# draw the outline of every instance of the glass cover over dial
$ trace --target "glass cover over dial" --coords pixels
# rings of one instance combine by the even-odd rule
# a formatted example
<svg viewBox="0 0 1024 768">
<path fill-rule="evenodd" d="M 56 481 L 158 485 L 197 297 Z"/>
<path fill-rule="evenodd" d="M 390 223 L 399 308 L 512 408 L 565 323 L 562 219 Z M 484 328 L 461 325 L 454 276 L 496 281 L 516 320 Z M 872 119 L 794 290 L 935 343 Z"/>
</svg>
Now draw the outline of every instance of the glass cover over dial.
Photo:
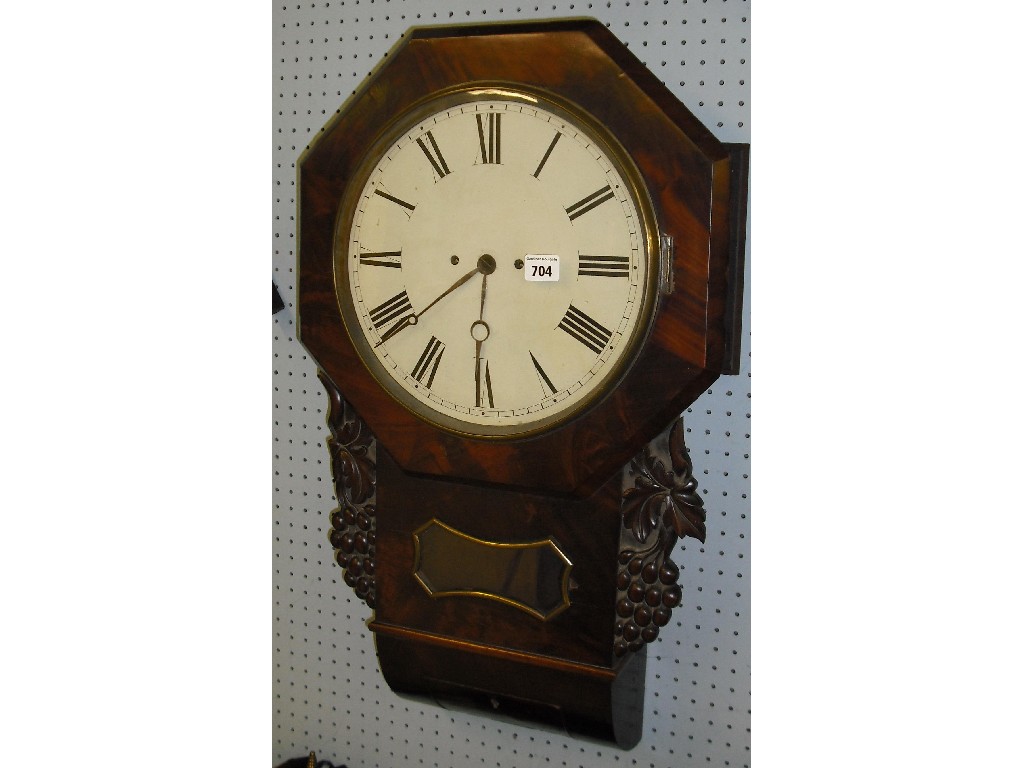
<svg viewBox="0 0 1024 768">
<path fill-rule="evenodd" d="M 431 100 L 383 136 L 355 184 L 361 190 L 343 212 L 336 247 L 336 273 L 342 316 L 360 355 L 381 385 L 416 414 L 445 429 L 478 436 L 520 436 L 563 423 L 600 398 L 622 375 L 649 326 L 657 277 L 651 232 L 656 232 L 648 198 L 630 162 L 598 125 L 581 113 L 526 91 L 496 87 L 461 91 Z"/>
</svg>

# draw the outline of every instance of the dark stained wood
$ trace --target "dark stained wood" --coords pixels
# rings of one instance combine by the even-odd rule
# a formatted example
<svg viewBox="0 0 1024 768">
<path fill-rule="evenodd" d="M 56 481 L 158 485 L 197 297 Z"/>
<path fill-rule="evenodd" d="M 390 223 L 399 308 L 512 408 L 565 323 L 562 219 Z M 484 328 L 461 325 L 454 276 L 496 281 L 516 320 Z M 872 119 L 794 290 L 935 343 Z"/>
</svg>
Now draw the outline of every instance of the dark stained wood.
<svg viewBox="0 0 1024 768">
<path fill-rule="evenodd" d="M 382 66 L 330 122 L 300 159 L 299 326 L 301 339 L 405 470 L 414 473 L 587 497 L 729 367 L 727 353 L 736 324 L 724 299 L 730 273 L 730 154 L 602 24 L 592 20 L 566 20 L 553 25 L 546 22 L 411 30 L 387 56 Z M 581 106 L 608 127 L 634 159 L 649 187 L 661 231 L 675 239 L 675 292 L 661 299 L 648 344 L 614 392 L 573 422 L 548 434 L 526 440 L 480 440 L 440 432 L 395 404 L 366 371 L 345 332 L 334 291 L 332 248 L 341 199 L 367 148 L 387 123 L 431 92 L 469 81 L 503 81 L 540 87 Z"/>
<path fill-rule="evenodd" d="M 611 637 L 620 524 L 621 470 L 585 500 L 442 481 L 405 474 L 386 451 L 378 445 L 376 470 L 378 515 L 376 537 L 377 622 L 415 628 L 483 645 L 574 659 L 580 663 L 609 667 L 613 659 Z M 475 538 L 490 542 L 523 543 L 551 539 L 572 563 L 569 609 L 546 621 L 532 617 L 517 608 L 488 598 L 469 596 L 433 597 L 416 581 L 413 533 L 434 519 Z"/>
<path fill-rule="evenodd" d="M 730 143 L 725 145 L 730 154 L 730 202 L 732 209 L 730 220 L 730 235 L 725 318 L 727 325 L 725 358 L 722 373 L 734 375 L 740 372 L 742 339 L 742 309 L 744 282 L 749 161 L 749 144 Z"/>
<path fill-rule="evenodd" d="M 646 649 L 628 657 L 613 674 L 597 674 L 581 667 L 545 665 L 511 655 L 489 655 L 468 647 L 438 643 L 432 638 L 411 633 L 392 633 L 383 628 L 374 635 L 382 670 L 390 687 L 400 694 L 422 697 L 431 703 L 440 703 L 445 707 L 479 712 L 491 717 L 543 727 L 572 736 L 614 743 L 625 750 L 634 747 L 642 737 L 644 675 L 646 666 Z"/>
<path fill-rule="evenodd" d="M 376 634 L 382 672 L 395 691 L 440 697 L 443 701 L 558 728 L 572 734 L 632 746 L 641 734 L 644 648 L 670 620 L 672 608 L 679 604 L 678 570 L 668 557 L 678 536 L 705 537 L 703 503 L 697 491 L 679 419 L 587 500 L 495 489 L 404 474 L 344 400 L 332 380 L 320 372 L 329 397 L 330 454 L 339 508 L 332 513 L 330 538 L 345 581 L 376 613 L 369 626 Z M 419 581 L 414 534 L 439 521 L 476 539 L 508 545 L 545 541 L 554 543 L 569 562 L 568 608 L 545 619 L 481 595 L 432 595 Z M 469 576 L 492 566 L 496 558 L 477 548 L 474 562 L 450 563 L 445 566 Z M 643 598 L 632 592 L 642 586 Z"/>
</svg>

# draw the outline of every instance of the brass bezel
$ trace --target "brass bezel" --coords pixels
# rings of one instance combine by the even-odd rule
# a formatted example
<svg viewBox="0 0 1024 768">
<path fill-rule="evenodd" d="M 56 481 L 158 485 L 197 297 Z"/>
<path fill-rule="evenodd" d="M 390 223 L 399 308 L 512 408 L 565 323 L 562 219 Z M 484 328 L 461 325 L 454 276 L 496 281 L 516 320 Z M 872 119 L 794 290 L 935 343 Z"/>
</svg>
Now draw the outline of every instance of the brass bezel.
<svg viewBox="0 0 1024 768">
<path fill-rule="evenodd" d="M 332 247 L 335 295 L 346 331 L 361 361 L 379 386 L 408 411 L 432 426 L 462 437 L 503 440 L 528 438 L 559 427 L 575 419 L 601 402 L 621 382 L 634 362 L 652 328 L 659 290 L 661 267 L 660 240 L 653 204 L 642 176 L 628 153 L 609 130 L 595 117 L 581 107 L 549 91 L 525 84 L 501 81 L 477 81 L 439 90 L 423 98 L 385 125 L 373 140 L 346 186 L 339 206 Z M 571 408 L 524 424 L 510 425 L 486 425 L 465 421 L 429 406 L 413 396 L 397 383 L 371 350 L 371 345 L 363 333 L 350 298 L 348 283 L 347 252 L 339 259 L 339 253 L 347 247 L 357 204 L 365 185 L 387 150 L 413 126 L 431 115 L 466 103 L 501 99 L 526 102 L 550 111 L 584 130 L 600 147 L 625 182 L 639 217 L 640 236 L 646 263 L 646 280 L 642 287 L 639 319 L 625 345 L 626 350 L 603 376 L 599 387 Z"/>
</svg>

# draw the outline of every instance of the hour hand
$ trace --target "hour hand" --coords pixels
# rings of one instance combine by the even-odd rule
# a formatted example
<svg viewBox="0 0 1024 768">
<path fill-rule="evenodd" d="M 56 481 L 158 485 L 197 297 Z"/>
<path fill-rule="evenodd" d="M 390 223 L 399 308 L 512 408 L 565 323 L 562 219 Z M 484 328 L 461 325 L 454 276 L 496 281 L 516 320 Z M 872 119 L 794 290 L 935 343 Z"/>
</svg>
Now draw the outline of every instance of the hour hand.
<svg viewBox="0 0 1024 768">
<path fill-rule="evenodd" d="M 381 335 L 380 340 L 374 347 L 378 347 L 401 331 L 408 327 L 416 324 L 418 320 L 417 315 L 411 314 L 402 318 L 388 329 L 385 333 Z"/>
</svg>

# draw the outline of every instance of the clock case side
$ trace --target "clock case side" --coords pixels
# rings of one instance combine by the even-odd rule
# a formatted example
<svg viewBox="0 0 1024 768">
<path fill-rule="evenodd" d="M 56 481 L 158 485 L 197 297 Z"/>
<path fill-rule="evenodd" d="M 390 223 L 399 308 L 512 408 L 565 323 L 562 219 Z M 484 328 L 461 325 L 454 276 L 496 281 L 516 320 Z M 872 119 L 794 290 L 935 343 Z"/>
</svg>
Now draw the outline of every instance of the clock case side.
<svg viewBox="0 0 1024 768">
<path fill-rule="evenodd" d="M 726 375 L 739 375 L 741 365 L 742 329 L 746 236 L 747 208 L 750 146 L 746 143 L 726 143 L 725 146 L 730 155 L 729 170 L 729 231 L 724 280 L 725 303 L 723 316 L 724 342 L 722 373 Z"/>
<path fill-rule="evenodd" d="M 407 473 L 586 498 L 724 373 L 734 370 L 739 301 L 726 299 L 737 292 L 733 218 L 743 206 L 735 199 L 734 158 L 599 21 L 574 20 L 413 29 L 387 54 L 380 67 L 331 120 L 299 160 L 299 334 L 304 345 Z M 334 285 L 333 248 L 340 202 L 361 161 L 363 153 L 382 129 L 428 94 L 469 82 L 516 82 L 550 92 L 599 120 L 633 158 L 648 188 L 661 229 L 674 243 L 674 291 L 659 298 L 647 342 L 616 388 L 573 422 L 527 440 L 475 438 L 440 430 L 419 419 L 384 392 L 363 365 L 344 329 Z"/>
</svg>

